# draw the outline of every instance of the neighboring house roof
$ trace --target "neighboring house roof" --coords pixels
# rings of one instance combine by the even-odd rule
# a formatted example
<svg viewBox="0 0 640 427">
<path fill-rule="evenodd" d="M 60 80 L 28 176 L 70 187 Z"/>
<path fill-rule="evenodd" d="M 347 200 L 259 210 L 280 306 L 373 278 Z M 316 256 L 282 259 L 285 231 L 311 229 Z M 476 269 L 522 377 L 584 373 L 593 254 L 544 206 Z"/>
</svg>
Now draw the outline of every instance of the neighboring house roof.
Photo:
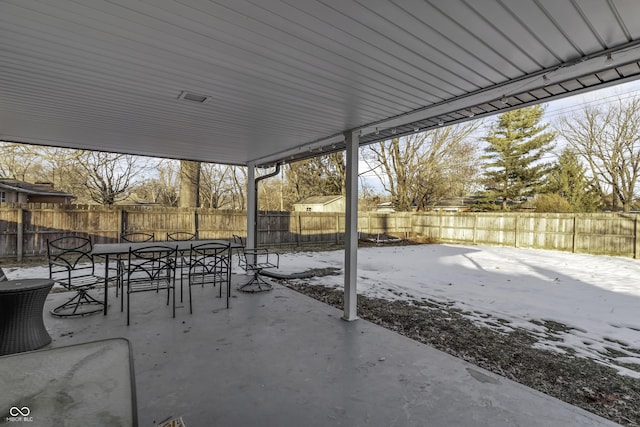
<svg viewBox="0 0 640 427">
<path fill-rule="evenodd" d="M 450 198 L 446 198 L 442 199 L 435 204 L 435 206 L 442 207 L 459 207 L 472 205 L 478 202 L 474 197 L 452 197 Z"/>
<path fill-rule="evenodd" d="M 340 200 L 344 198 L 344 196 L 338 195 L 331 195 L 327 196 L 314 196 L 308 197 L 302 200 L 295 203 L 296 204 L 317 204 L 324 205 Z"/>
<path fill-rule="evenodd" d="M 34 195 L 47 196 L 74 197 L 74 195 L 68 193 L 53 189 L 50 184 L 30 183 L 8 178 L 0 178 L 0 190 L 5 190 Z"/>
<path fill-rule="evenodd" d="M 390 201 L 386 202 L 382 202 L 377 204 L 376 207 L 381 208 L 383 208 L 394 207 L 394 203 Z"/>
<path fill-rule="evenodd" d="M 389 201 L 387 202 L 382 202 L 375 205 L 376 212 L 377 211 L 381 213 L 390 213 L 395 212 L 395 207 L 393 202 Z"/>
</svg>

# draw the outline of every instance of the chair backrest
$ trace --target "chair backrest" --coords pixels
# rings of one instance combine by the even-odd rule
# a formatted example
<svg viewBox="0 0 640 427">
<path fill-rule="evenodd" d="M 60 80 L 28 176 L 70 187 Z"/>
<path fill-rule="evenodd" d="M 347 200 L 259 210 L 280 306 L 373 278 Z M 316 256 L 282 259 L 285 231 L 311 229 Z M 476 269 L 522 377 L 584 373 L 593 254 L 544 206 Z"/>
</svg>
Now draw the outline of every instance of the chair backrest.
<svg viewBox="0 0 640 427">
<path fill-rule="evenodd" d="M 246 249 L 238 251 L 239 257 L 239 267 L 246 271 L 253 271 L 274 268 L 279 268 L 279 254 L 276 252 L 272 252 L 266 248 L 258 248 L 256 249 Z"/>
<path fill-rule="evenodd" d="M 124 233 L 120 236 L 122 241 L 130 243 L 143 242 L 150 242 L 155 241 L 155 237 L 154 233 L 136 232 L 131 232 L 129 233 Z"/>
<path fill-rule="evenodd" d="M 93 258 L 91 254 L 92 250 L 92 243 L 89 238 L 76 236 L 68 236 L 52 240 L 47 240 L 47 252 L 50 268 L 54 265 L 73 270 L 80 264 L 89 263 L 93 266 Z"/>
<path fill-rule="evenodd" d="M 177 255 L 177 246 L 172 248 L 165 245 L 156 245 L 134 250 L 130 249 L 128 258 L 127 277 L 129 281 L 137 281 L 135 282 L 173 279 L 175 276 L 175 259 Z"/>
<path fill-rule="evenodd" d="M 174 232 L 172 233 L 167 233 L 167 241 L 186 241 L 195 240 L 196 236 L 196 234 L 195 233 L 187 232 Z"/>
<path fill-rule="evenodd" d="M 226 272 L 230 274 L 231 261 L 230 263 L 231 255 L 230 244 L 220 243 L 204 243 L 206 244 L 194 245 L 191 246 L 189 262 L 190 272 L 196 272 L 201 274 Z"/>
</svg>

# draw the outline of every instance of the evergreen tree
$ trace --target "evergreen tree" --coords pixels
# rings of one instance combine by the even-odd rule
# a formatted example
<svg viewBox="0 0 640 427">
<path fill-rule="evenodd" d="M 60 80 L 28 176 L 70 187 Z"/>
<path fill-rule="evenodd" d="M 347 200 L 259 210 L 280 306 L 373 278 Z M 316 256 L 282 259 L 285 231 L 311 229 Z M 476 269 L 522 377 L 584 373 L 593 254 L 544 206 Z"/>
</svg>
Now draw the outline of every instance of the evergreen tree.
<svg viewBox="0 0 640 427">
<path fill-rule="evenodd" d="M 483 165 L 485 169 L 485 200 L 501 200 L 501 209 L 506 210 L 508 201 L 520 201 L 527 197 L 535 194 L 541 187 L 543 178 L 549 171 L 551 165 L 541 162 L 542 156 L 553 148 L 554 132 L 546 131 L 548 124 L 540 124 L 544 111 L 544 106 L 537 105 L 503 113 L 498 116 L 498 120 L 491 128 L 488 135 L 483 139 L 489 144 L 484 150 L 486 154 L 483 158 L 488 161 Z"/>
<path fill-rule="evenodd" d="M 558 193 L 549 193 L 547 194 L 542 194 L 537 197 L 535 201 L 536 212 L 568 213 L 574 212 L 573 208 L 567 200 L 563 196 Z"/>
<path fill-rule="evenodd" d="M 567 147 L 561 154 L 557 162 L 553 167 L 549 175 L 549 179 L 547 189 L 548 193 L 557 193 L 568 202 L 571 207 L 573 212 L 593 212 L 597 210 L 600 204 L 600 196 L 593 181 L 586 176 L 586 171 L 584 166 L 580 161 L 575 151 Z"/>
</svg>

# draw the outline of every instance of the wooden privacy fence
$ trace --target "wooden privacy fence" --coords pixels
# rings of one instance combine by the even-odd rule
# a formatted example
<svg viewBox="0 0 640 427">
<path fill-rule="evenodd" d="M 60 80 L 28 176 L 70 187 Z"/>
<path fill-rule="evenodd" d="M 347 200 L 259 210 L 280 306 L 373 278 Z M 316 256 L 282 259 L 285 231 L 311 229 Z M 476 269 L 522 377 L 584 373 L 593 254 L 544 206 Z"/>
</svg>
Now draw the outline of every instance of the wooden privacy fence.
<svg viewBox="0 0 640 427">
<path fill-rule="evenodd" d="M 153 233 L 157 240 L 165 240 L 167 233 L 184 231 L 195 233 L 202 239 L 231 238 L 234 234 L 246 237 L 246 212 L 196 208 L 170 208 L 151 206 L 111 207 L 84 205 L 32 204 L 0 204 L 0 258 L 14 258 L 21 261 L 22 257 L 46 254 L 46 241 L 60 237 L 79 234 L 90 236 L 94 243 L 118 242 L 121 233 L 138 232 Z M 258 218 L 258 242 L 259 246 L 280 245 L 306 245 L 342 242 L 344 233 L 344 213 L 284 212 L 262 212 Z M 406 235 L 411 234 L 411 213 L 386 214 L 362 213 L 359 219 L 359 230 L 372 234 L 387 233 Z"/>
<path fill-rule="evenodd" d="M 640 231 L 638 227 L 638 217 L 634 214 L 563 214 L 509 213 L 384 213 L 361 212 L 358 219 L 358 232 L 374 235 L 384 233 L 401 237 L 417 236 L 428 237 L 441 242 L 499 245 L 536 248 L 630 257 L 640 257 Z M 118 207 L 42 204 L 0 204 L 0 257 L 21 260 L 22 256 L 42 255 L 46 253 L 46 240 L 76 234 L 89 235 L 95 243 L 117 242 L 122 232 L 140 232 L 153 233 L 157 240 L 165 240 L 167 233 L 183 231 L 198 233 L 199 238 L 229 238 L 234 234 L 246 236 L 246 212 L 193 208 L 168 208 L 152 206 Z M 343 242 L 345 222 L 343 213 L 289 212 L 262 212 L 258 218 L 258 246 L 281 245 L 310 245 Z"/>
<path fill-rule="evenodd" d="M 413 233 L 445 242 L 483 244 L 558 250 L 592 254 L 630 257 L 637 258 L 640 254 L 640 230 L 638 226 L 638 215 L 617 213 L 587 214 L 517 213 L 459 213 L 447 214 L 415 213 L 413 219 Z"/>
</svg>

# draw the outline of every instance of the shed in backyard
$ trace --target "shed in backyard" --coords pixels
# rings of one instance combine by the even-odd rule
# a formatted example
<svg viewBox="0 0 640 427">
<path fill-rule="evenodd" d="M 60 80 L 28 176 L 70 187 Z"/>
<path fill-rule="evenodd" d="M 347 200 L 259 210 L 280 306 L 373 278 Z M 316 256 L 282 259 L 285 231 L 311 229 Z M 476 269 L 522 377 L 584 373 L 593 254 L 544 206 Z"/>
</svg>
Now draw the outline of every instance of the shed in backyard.
<svg viewBox="0 0 640 427">
<path fill-rule="evenodd" d="M 340 195 L 331 195 L 327 196 L 312 196 L 304 199 L 294 204 L 294 211 L 299 212 L 344 212 L 345 208 L 345 197 Z"/>
</svg>

